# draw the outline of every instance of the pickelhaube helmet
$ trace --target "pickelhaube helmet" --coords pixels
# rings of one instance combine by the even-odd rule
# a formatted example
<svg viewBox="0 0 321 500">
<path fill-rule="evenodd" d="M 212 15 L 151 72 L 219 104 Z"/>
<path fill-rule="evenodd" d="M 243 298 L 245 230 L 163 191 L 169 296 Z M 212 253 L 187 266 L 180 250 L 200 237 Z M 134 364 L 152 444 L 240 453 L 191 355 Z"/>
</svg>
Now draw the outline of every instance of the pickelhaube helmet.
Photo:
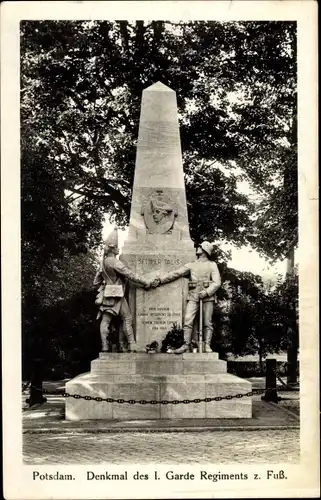
<svg viewBox="0 0 321 500">
<path fill-rule="evenodd" d="M 110 248 L 118 248 L 118 229 L 119 228 L 115 227 L 112 232 L 108 235 L 104 242 L 104 249 L 107 250 Z"/>
</svg>

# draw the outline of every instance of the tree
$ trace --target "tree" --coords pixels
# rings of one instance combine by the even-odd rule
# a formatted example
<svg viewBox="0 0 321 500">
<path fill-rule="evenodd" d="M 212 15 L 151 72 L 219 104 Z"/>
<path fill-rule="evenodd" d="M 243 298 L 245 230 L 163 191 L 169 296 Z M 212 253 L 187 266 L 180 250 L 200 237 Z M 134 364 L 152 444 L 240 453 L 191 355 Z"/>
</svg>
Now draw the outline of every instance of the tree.
<svg viewBox="0 0 321 500">
<path fill-rule="evenodd" d="M 95 320 L 96 308 L 94 302 L 94 291 L 84 289 L 68 298 L 45 307 L 38 307 L 35 321 L 28 323 L 27 316 L 30 312 L 30 307 L 24 311 L 23 334 L 23 377 L 28 380 L 33 369 L 35 357 L 46 361 L 43 364 L 43 376 L 48 379 L 58 379 L 69 378 L 90 369 L 90 360 L 98 356 L 100 345 L 99 327 Z"/>
<path fill-rule="evenodd" d="M 23 355 L 23 373 L 26 378 L 32 369 L 34 358 L 46 358 L 46 376 L 54 376 L 54 366 L 62 378 L 77 373 L 77 367 L 83 366 L 87 370 L 86 362 L 99 351 L 99 329 L 95 322 L 96 308 L 94 304 L 96 291 L 93 286 L 93 278 L 97 269 L 97 257 L 89 252 L 70 255 L 65 248 L 63 257 L 51 259 L 51 266 L 45 266 L 38 271 L 36 285 L 32 290 L 24 283 L 23 290 L 25 294 L 22 303 L 23 324 L 22 329 Z"/>
<path fill-rule="evenodd" d="M 21 229 L 22 253 L 22 270 L 23 296 L 27 289 L 31 289 L 35 292 L 43 287 L 43 283 L 39 282 L 39 277 L 44 275 L 46 271 L 52 273 L 52 265 L 56 265 L 56 259 L 66 259 L 80 252 L 86 253 L 89 246 L 96 246 L 100 240 L 100 225 L 87 212 L 87 220 L 84 216 L 84 211 L 75 212 L 70 210 L 68 197 L 65 193 L 64 187 L 56 173 L 54 164 L 50 158 L 50 147 L 40 141 L 36 142 L 33 131 L 23 129 L 21 145 L 22 183 L 21 190 L 22 208 L 22 225 Z"/>
<path fill-rule="evenodd" d="M 227 317 L 225 324 L 225 349 L 235 355 L 258 354 L 261 369 L 263 373 L 263 360 L 268 353 L 278 352 L 285 349 L 289 344 L 288 330 L 289 324 L 293 328 L 297 328 L 297 318 L 289 307 L 297 293 L 295 280 L 289 281 L 279 277 L 276 286 L 266 286 L 261 277 L 248 273 L 242 273 L 234 270 L 229 277 L 228 307 L 225 313 Z M 225 296 L 222 301 L 227 301 Z M 222 300 L 222 296 L 218 298 Z"/>
<path fill-rule="evenodd" d="M 101 208 L 120 224 L 128 223 L 141 93 L 145 87 L 160 79 L 166 84 L 177 90 L 181 121 L 181 133 L 192 236 L 196 238 L 226 239 L 238 245 L 250 242 L 269 255 L 275 255 L 268 246 L 269 239 L 264 236 L 261 226 L 253 227 L 253 207 L 248 198 L 237 193 L 237 170 L 263 193 L 282 174 L 286 128 L 290 128 L 295 97 L 295 54 L 291 52 L 295 33 L 295 23 L 268 22 L 228 23 L 211 22 L 187 23 L 153 22 L 46 22 L 22 22 L 22 117 L 50 147 L 50 154 L 60 181 L 77 199 L 77 209 L 83 211 L 86 217 L 90 211 L 96 220 L 102 218 Z M 262 204 L 262 214 L 269 213 Z"/>
<path fill-rule="evenodd" d="M 289 265 L 285 280 L 279 280 L 275 293 L 281 304 L 282 310 L 282 322 L 284 330 L 286 334 L 287 342 L 287 383 L 296 383 L 298 374 L 298 365 L 299 329 L 299 324 L 298 281 L 298 269 L 293 265 Z"/>
<path fill-rule="evenodd" d="M 117 21 L 26 21 L 21 23 L 21 87 L 22 275 L 24 308 L 33 322 L 38 318 L 48 293 L 41 293 L 44 283 L 50 284 L 50 277 L 57 267 L 63 271 L 63 260 L 97 247 L 105 214 L 122 227 L 128 223 L 142 89 L 159 80 L 177 91 L 181 136 L 191 235 L 195 241 L 206 239 L 231 242 L 236 245 L 250 244 L 272 259 L 283 256 L 288 242 L 296 231 L 297 212 L 295 184 L 296 174 L 296 81 L 295 22 L 217 22 L 175 23 L 167 21 L 137 22 Z M 260 196 L 259 204 L 238 191 L 238 181 L 247 179 Z M 217 254 L 223 266 L 228 257 L 217 246 Z"/>
</svg>

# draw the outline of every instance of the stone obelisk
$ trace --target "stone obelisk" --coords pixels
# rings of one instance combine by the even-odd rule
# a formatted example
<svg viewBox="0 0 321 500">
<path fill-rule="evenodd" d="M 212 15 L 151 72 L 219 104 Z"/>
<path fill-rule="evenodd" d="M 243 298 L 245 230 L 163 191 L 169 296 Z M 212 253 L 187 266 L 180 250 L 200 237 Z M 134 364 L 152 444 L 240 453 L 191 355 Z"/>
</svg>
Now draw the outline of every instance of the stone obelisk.
<svg viewBox="0 0 321 500">
<path fill-rule="evenodd" d="M 217 353 L 186 353 L 179 355 L 158 353 L 154 354 L 140 353 L 109 353 L 101 352 L 98 359 L 92 360 L 90 372 L 79 375 L 66 383 L 66 391 L 73 395 L 89 396 L 88 399 L 71 397 L 66 399 L 66 420 L 98 419 L 115 420 L 123 419 L 128 420 L 199 418 L 250 418 L 252 414 L 251 398 L 224 400 L 215 403 L 205 402 L 205 398 L 251 392 L 251 382 L 227 373 L 227 361 L 219 360 Z M 128 263 L 130 268 L 142 274 L 166 272 L 195 259 L 194 246 L 189 235 L 187 212 L 175 92 L 159 82 L 143 91 L 129 233 L 121 258 Z M 133 315 L 137 340 L 144 352 L 147 343 L 157 339 L 159 345 L 174 322 L 182 325 L 184 304 L 188 285 L 187 279 L 183 278 L 149 291 L 134 287 L 129 290 L 130 307 Z M 173 405 L 153 404 L 131 404 L 127 401 L 153 400 L 158 401 L 186 400 L 200 398 L 198 404 Z M 124 399 L 123 404 L 106 403 L 102 398 Z"/>
<path fill-rule="evenodd" d="M 164 84 L 157 82 L 143 91 L 141 109 L 135 171 L 128 238 L 125 242 L 121 258 L 132 269 L 141 274 L 163 273 L 176 268 L 195 258 L 194 246 L 189 233 L 188 219 L 177 108 L 176 93 Z M 156 340 L 160 343 L 175 322 L 182 326 L 187 284 L 187 279 L 181 279 L 156 289 L 147 291 L 137 288 L 130 288 L 129 301 L 133 316 L 137 342 L 143 348 L 152 341 Z"/>
</svg>

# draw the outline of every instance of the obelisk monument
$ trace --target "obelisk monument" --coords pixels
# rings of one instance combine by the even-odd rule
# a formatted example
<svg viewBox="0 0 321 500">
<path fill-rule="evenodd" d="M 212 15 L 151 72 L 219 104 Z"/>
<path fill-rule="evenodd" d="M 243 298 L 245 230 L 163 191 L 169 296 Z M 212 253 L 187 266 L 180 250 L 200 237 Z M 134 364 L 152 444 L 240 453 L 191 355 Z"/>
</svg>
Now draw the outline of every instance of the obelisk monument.
<svg viewBox="0 0 321 500">
<path fill-rule="evenodd" d="M 251 398 L 233 399 L 223 397 L 238 394 L 242 395 L 252 390 L 250 382 L 227 373 L 227 362 L 219 359 L 217 353 L 151 354 L 144 352 L 146 345 L 155 340 L 160 344 L 174 322 L 183 325 L 185 295 L 188 288 L 188 279 L 182 278 L 148 291 L 138 287 L 129 289 L 129 304 L 133 317 L 137 340 L 142 352 L 132 353 L 118 353 L 100 352 L 99 357 L 91 361 L 91 370 L 76 377 L 66 383 L 66 391 L 73 396 L 66 399 L 66 420 L 104 419 L 109 420 L 128 420 L 200 418 L 250 418 L 252 414 Z M 176 93 L 159 82 L 143 91 L 129 232 L 129 236 L 124 246 L 121 258 L 133 270 L 143 275 L 167 272 L 195 259 L 194 246 L 190 238 L 189 232 L 176 100 Z M 198 404 L 161 404 L 156 401 L 184 401 L 188 399 L 199 399 Z M 213 396 L 219 396 L 223 399 L 214 403 L 210 401 Z M 84 397 L 76 399 L 76 394 Z M 111 398 L 110 403 L 103 398 Z"/>
<path fill-rule="evenodd" d="M 162 273 L 174 269 L 195 258 L 194 246 L 189 231 L 181 147 L 179 130 L 176 93 L 164 84 L 157 82 L 143 91 L 140 118 L 135 171 L 128 238 L 125 242 L 121 258 L 132 269 L 138 273 L 145 274 L 158 272 Z M 155 340 L 161 345 L 162 340 L 175 322 L 182 326 L 187 284 L 187 280 L 183 278 L 172 283 L 147 291 L 135 288 L 130 289 L 129 301 L 133 316 L 137 342 L 143 348 L 149 343 Z"/>
</svg>

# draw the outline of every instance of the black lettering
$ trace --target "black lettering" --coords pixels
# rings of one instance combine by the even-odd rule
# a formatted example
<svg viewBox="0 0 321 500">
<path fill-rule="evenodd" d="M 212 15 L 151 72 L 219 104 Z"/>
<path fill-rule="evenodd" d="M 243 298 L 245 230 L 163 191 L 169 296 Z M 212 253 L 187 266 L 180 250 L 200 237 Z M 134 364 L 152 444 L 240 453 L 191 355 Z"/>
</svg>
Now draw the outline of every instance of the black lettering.
<svg viewBox="0 0 321 500">
<path fill-rule="evenodd" d="M 148 478 L 148 474 L 140 474 L 138 470 L 134 475 L 133 478 L 135 480 L 147 480 Z"/>
</svg>

